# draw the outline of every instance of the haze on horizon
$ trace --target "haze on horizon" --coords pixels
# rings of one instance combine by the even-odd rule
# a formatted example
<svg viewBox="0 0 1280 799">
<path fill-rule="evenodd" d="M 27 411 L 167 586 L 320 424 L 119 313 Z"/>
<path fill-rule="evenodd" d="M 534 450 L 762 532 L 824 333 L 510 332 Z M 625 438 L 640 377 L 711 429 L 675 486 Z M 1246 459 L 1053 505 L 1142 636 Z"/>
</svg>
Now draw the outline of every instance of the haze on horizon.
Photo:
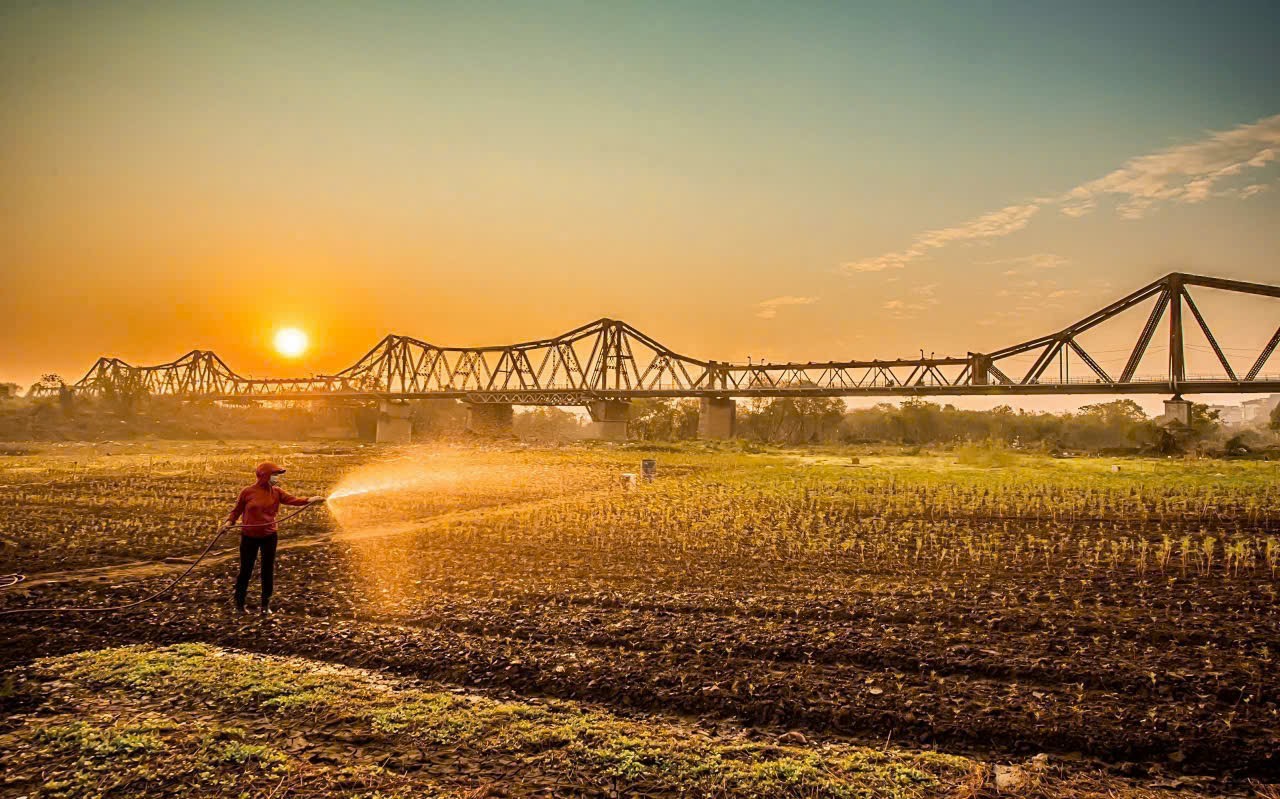
<svg viewBox="0 0 1280 799">
<path fill-rule="evenodd" d="M 279 376 L 340 370 L 391 331 L 450 346 L 544 338 L 601 316 L 625 319 L 674 349 L 701 358 L 797 360 L 978 352 L 1051 331 L 1172 270 L 1263 282 L 1280 281 L 1280 55 L 1280 7 L 1273 3 L 867 3 L 849 4 L 327 3 L 59 3 L 26 1 L 0 5 L 0 380 L 29 384 L 46 371 L 75 379 L 101 354 L 145 365 L 169 360 L 192 348 L 213 349 L 242 374 Z M 1207 300 L 1205 314 L 1243 350 L 1259 350 L 1271 332 L 1264 309 Z M 296 363 L 279 357 L 271 338 L 283 326 L 306 331 L 312 348 Z"/>
</svg>

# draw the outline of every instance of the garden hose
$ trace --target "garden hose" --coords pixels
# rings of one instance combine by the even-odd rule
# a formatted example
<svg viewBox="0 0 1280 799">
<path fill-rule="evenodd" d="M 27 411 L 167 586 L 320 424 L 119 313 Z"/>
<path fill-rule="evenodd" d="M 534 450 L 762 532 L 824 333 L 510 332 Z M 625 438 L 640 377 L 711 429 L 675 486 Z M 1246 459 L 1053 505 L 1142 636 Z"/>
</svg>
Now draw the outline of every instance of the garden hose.
<svg viewBox="0 0 1280 799">
<path fill-rule="evenodd" d="M 216 544 L 227 531 L 235 528 L 246 529 L 265 526 L 273 522 L 263 522 L 251 524 L 240 524 L 228 522 L 220 526 L 199 556 L 179 575 L 161 589 L 145 597 L 126 604 L 101 607 L 49 607 L 19 608 L 0 611 L 0 616 L 28 613 L 86 613 L 119 611 L 135 607 L 156 599 L 167 593 L 192 572 L 195 568 L 211 551 Z M 20 574 L 0 575 L 0 588 L 12 587 L 25 580 L 25 576 Z M 311 503 L 280 517 L 275 523 L 283 522 L 296 516 L 318 503 Z"/>
</svg>

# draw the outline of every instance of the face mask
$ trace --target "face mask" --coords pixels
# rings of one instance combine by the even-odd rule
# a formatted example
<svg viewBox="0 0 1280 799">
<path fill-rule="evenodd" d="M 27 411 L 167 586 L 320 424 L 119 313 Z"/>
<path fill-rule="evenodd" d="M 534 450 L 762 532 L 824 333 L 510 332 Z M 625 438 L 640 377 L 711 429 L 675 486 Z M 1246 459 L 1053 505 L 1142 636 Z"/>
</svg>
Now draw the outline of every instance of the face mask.
<svg viewBox="0 0 1280 799">
<path fill-rule="evenodd" d="M 278 485 L 279 479 L 279 475 L 273 474 L 269 476 L 269 485 L 274 486 Z"/>
</svg>

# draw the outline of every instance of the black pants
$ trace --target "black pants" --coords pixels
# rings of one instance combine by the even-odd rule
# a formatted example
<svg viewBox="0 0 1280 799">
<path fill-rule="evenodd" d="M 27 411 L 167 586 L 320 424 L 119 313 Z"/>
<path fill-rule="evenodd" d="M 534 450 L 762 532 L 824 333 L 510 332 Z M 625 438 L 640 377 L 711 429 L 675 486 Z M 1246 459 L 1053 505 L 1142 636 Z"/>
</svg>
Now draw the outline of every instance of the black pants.
<svg viewBox="0 0 1280 799">
<path fill-rule="evenodd" d="M 273 591 L 274 575 L 274 564 L 278 538 L 276 534 L 264 537 L 252 537 L 242 534 L 240 544 L 240 566 L 235 588 L 235 599 L 237 606 L 242 608 L 245 604 L 248 587 L 257 555 L 260 549 L 262 555 L 261 572 L 262 596 L 262 607 L 267 607 Z"/>
</svg>

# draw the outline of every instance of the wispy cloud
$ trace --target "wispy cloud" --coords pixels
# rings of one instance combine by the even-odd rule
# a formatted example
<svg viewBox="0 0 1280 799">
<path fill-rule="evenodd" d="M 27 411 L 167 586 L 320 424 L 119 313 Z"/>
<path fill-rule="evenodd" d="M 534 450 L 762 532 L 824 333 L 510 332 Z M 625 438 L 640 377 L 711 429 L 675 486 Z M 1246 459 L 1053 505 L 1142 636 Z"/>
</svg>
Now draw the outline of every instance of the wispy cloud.
<svg viewBox="0 0 1280 799">
<path fill-rule="evenodd" d="M 1249 170 L 1265 169 L 1280 159 L 1280 114 L 1228 130 L 1216 132 L 1199 141 L 1171 147 L 1154 153 L 1133 158 L 1108 174 L 1079 185 L 1062 194 L 1009 205 L 954 226 L 927 231 L 916 236 L 907 248 L 844 264 L 847 272 L 875 272 L 900 268 L 934 250 L 959 242 L 978 242 L 1005 237 L 1026 227 L 1042 208 L 1055 207 L 1066 216 L 1076 218 L 1092 212 L 1104 198 L 1115 200 L 1117 212 L 1126 219 L 1140 218 L 1159 202 L 1197 203 L 1213 197 L 1247 198 L 1267 189 L 1266 183 L 1253 183 L 1237 189 L 1223 184 Z"/>
<path fill-rule="evenodd" d="M 1254 123 L 1215 133 L 1198 142 L 1172 147 L 1156 153 L 1131 159 L 1118 169 L 1100 178 L 1078 186 L 1058 200 L 1064 203 L 1063 212 L 1076 217 L 1094 209 L 1099 198 L 1113 195 L 1117 200 L 1119 213 L 1126 218 L 1140 218 L 1158 201 L 1197 203 L 1214 196 L 1225 196 L 1239 192 L 1222 192 L 1218 187 L 1220 183 L 1249 169 L 1261 169 L 1274 162 L 1280 153 L 1280 113 Z"/>
<path fill-rule="evenodd" d="M 910 247 L 904 250 L 847 264 L 846 269 L 857 272 L 873 272 L 902 268 L 909 262 L 918 258 L 930 251 L 958 241 L 969 241 L 1002 237 L 1026 227 L 1032 216 L 1040 209 L 1037 204 L 1009 206 L 983 215 L 962 225 L 928 231 L 917 236 Z"/>
<path fill-rule="evenodd" d="M 1006 277 L 1020 274 L 1027 270 L 1044 270 L 1055 269 L 1070 263 L 1070 259 L 1060 255 L 1048 253 L 1033 254 L 981 262 L 986 265 L 1001 266 L 1007 267 L 1003 273 Z"/>
<path fill-rule="evenodd" d="M 910 319 L 934 306 L 940 305 L 941 301 L 936 295 L 939 284 L 935 283 L 930 283 L 912 287 L 911 292 L 914 298 L 907 299 L 890 299 L 883 303 L 882 307 L 890 312 L 890 316 L 896 319 Z"/>
<path fill-rule="evenodd" d="M 809 305 L 818 301 L 817 297 L 804 297 L 787 295 L 768 299 L 757 303 L 757 317 L 764 319 L 772 319 L 776 317 L 780 306 Z"/>
</svg>

